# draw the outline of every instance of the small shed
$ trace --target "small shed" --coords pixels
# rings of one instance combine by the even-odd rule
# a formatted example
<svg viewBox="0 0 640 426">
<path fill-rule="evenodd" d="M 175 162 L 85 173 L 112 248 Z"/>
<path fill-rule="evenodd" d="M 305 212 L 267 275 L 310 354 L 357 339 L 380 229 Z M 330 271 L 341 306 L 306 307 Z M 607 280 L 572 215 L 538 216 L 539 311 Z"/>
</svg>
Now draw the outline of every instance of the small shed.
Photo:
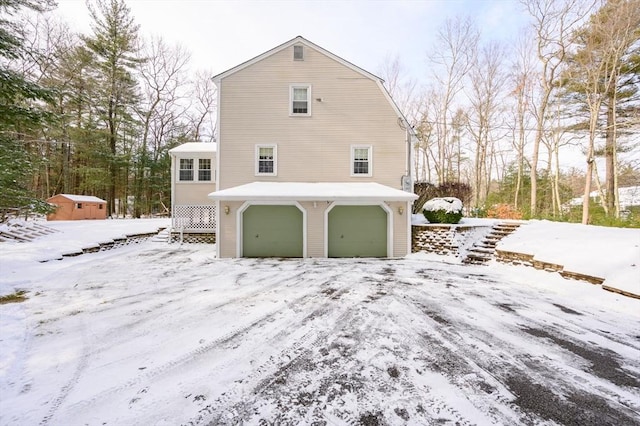
<svg viewBox="0 0 640 426">
<path fill-rule="evenodd" d="M 97 219 L 106 219 L 107 214 L 106 201 L 94 196 L 66 194 L 57 194 L 47 199 L 48 203 L 58 207 L 55 212 L 46 216 L 48 221 L 59 220 L 74 220 Z"/>
</svg>

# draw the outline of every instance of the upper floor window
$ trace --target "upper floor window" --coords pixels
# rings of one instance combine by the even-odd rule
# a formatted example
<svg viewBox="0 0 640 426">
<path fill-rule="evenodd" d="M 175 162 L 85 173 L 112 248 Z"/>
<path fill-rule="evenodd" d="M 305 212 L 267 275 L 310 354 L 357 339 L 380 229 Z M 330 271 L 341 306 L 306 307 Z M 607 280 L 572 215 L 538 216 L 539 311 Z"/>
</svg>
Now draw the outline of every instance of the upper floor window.
<svg viewBox="0 0 640 426">
<path fill-rule="evenodd" d="M 289 111 L 291 116 L 307 116 L 311 115 L 311 85 L 301 84 L 295 84 L 290 86 L 290 109 Z"/>
<path fill-rule="evenodd" d="M 199 181 L 211 181 L 211 159 L 199 159 L 198 180 Z"/>
<path fill-rule="evenodd" d="M 178 181 L 185 182 L 211 182 L 213 177 L 212 170 L 212 160 L 209 158 L 204 159 L 202 158 L 198 159 L 190 158 L 181 158 L 179 160 Z"/>
<path fill-rule="evenodd" d="M 180 159 L 179 180 L 182 181 L 193 181 L 194 179 L 193 167 L 194 163 L 193 159 Z"/>
<path fill-rule="evenodd" d="M 296 45 L 298 46 L 293 46 L 293 52 L 294 54 L 293 59 L 297 61 L 303 61 L 304 59 L 304 53 L 303 46 L 301 45 Z"/>
<path fill-rule="evenodd" d="M 372 176 L 372 145 L 357 145 L 351 147 L 351 176 Z"/>
<path fill-rule="evenodd" d="M 256 145 L 256 161 L 255 174 L 260 175 L 277 176 L 277 145 Z"/>
</svg>

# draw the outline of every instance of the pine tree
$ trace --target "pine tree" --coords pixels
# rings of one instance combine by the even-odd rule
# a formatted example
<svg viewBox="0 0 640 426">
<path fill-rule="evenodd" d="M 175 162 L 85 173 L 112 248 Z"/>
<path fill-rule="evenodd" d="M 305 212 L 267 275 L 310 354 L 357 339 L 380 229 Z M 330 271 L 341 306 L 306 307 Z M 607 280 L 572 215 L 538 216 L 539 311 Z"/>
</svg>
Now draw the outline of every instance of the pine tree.
<svg viewBox="0 0 640 426">
<path fill-rule="evenodd" d="M 47 0 L 1 0 L 0 5 L 0 189 L 0 210 L 0 220 L 5 220 L 8 209 L 46 212 L 48 208 L 47 204 L 36 197 L 29 184 L 35 166 L 30 159 L 26 146 L 33 131 L 53 120 L 54 116 L 43 109 L 43 103 L 52 100 L 52 93 L 42 87 L 11 67 L 11 61 L 17 60 L 29 54 L 33 54 L 25 44 L 22 29 L 13 18 L 23 7 L 40 13 L 53 5 Z"/>
<path fill-rule="evenodd" d="M 109 214 L 115 214 L 115 198 L 126 199 L 127 176 L 122 177 L 120 172 L 122 168 L 126 172 L 128 162 L 126 142 L 132 138 L 133 122 L 132 113 L 137 101 L 137 83 L 133 76 L 133 72 L 141 62 L 137 55 L 137 43 L 139 26 L 135 23 L 130 11 L 123 0 L 99 0 L 93 5 L 89 5 L 90 14 L 93 21 L 92 25 L 93 35 L 84 39 L 88 49 L 96 56 L 95 69 L 100 90 L 98 102 L 99 108 L 97 112 L 104 123 L 106 134 L 106 142 L 110 154 L 107 201 Z M 124 186 L 124 190 L 117 190 Z"/>
<path fill-rule="evenodd" d="M 595 145 L 595 139 L 601 132 L 606 138 L 604 153 L 606 160 L 606 190 L 603 198 L 607 201 L 603 206 L 608 213 L 613 212 L 617 190 L 615 168 L 617 147 L 618 111 L 622 105 L 628 104 L 630 100 L 637 99 L 638 91 L 638 70 L 637 59 L 640 46 L 640 0 L 608 0 L 576 34 L 577 50 L 570 57 L 568 62 L 569 66 L 563 76 L 563 84 L 568 96 L 585 106 L 588 114 L 587 174 L 585 180 L 583 211 L 583 223 L 587 223 L 589 212 L 589 196 L 594 168 L 594 158 L 598 151 Z M 604 112 L 605 118 L 600 117 Z"/>
</svg>

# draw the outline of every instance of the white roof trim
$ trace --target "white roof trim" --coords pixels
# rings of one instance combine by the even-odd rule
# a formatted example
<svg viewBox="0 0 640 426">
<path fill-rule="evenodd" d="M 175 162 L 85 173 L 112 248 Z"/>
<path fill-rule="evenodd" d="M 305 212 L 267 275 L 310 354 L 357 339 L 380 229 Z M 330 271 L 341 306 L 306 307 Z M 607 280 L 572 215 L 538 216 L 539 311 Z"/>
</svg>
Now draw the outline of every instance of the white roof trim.
<svg viewBox="0 0 640 426">
<path fill-rule="evenodd" d="M 106 203 L 106 201 L 97 197 L 93 196 L 80 195 L 68 194 L 58 194 L 58 195 L 66 198 L 74 202 L 91 202 Z"/>
<path fill-rule="evenodd" d="M 217 143 L 192 142 L 188 142 L 183 144 L 169 150 L 169 153 L 173 154 L 176 153 L 208 153 L 217 151 Z"/>
<path fill-rule="evenodd" d="M 418 198 L 415 194 L 372 182 L 358 183 L 326 182 L 311 183 L 305 182 L 254 182 L 210 193 L 208 197 L 214 200 L 227 201 L 244 201 L 248 200 L 259 201 L 347 201 L 412 201 Z"/>
<path fill-rule="evenodd" d="M 303 44 L 322 53 L 338 62 L 370 79 L 378 81 L 382 81 L 381 78 L 363 69 L 340 57 L 317 45 L 307 40 L 301 36 L 298 36 L 253 58 L 215 76 L 211 78 L 217 84 L 222 79 L 262 60 L 291 46 Z"/>
</svg>

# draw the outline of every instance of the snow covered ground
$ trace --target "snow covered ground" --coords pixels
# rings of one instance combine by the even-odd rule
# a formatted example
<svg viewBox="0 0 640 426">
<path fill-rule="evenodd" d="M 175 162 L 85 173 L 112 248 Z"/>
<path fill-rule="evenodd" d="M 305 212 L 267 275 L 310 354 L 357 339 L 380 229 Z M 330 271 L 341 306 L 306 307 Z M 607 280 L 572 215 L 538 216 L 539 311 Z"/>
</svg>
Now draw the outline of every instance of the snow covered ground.
<svg viewBox="0 0 640 426">
<path fill-rule="evenodd" d="M 64 231 L 29 243 L 0 243 L 0 295 L 24 289 L 27 301 L 0 305 L 0 425 L 162 425 L 239 424 L 481 425 L 494 424 L 640 425 L 640 300 L 604 291 L 599 287 L 530 268 L 491 263 L 487 266 L 465 266 L 452 258 L 413 254 L 404 259 L 215 259 L 215 245 L 146 242 L 108 251 L 41 263 L 43 256 L 128 233 L 148 232 L 140 228 L 166 226 L 168 222 L 116 221 L 48 223 Z M 625 258 L 616 268 L 637 271 L 638 251 L 629 250 L 636 266 L 629 265 L 625 245 L 611 246 L 616 241 L 638 245 L 636 229 L 610 237 L 602 230 L 591 239 L 608 243 L 586 248 L 583 239 L 542 220 L 524 225 L 503 244 L 521 245 L 537 255 L 565 256 L 565 264 L 598 247 L 602 253 L 587 262 L 597 277 L 612 267 L 602 260 Z M 563 240 L 574 238 L 583 246 L 563 248 Z M 593 230 L 574 225 L 578 235 Z M 536 242 L 541 233 L 547 237 L 547 244 Z"/>
</svg>

